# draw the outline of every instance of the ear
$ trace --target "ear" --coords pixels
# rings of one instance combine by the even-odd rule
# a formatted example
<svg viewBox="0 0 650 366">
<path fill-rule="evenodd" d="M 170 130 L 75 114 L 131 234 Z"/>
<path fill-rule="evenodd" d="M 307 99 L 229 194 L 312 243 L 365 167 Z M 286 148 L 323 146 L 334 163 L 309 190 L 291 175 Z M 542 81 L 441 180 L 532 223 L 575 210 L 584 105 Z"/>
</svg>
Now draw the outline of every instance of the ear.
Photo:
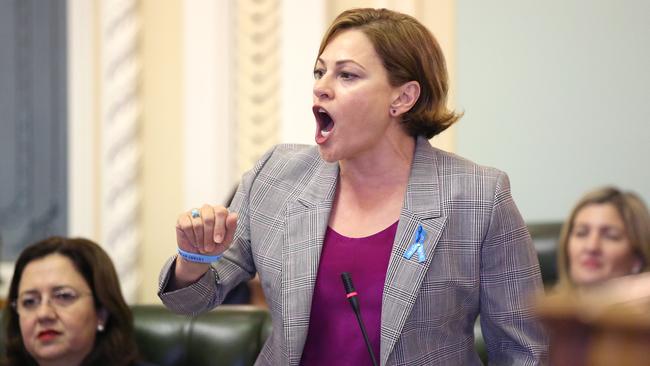
<svg viewBox="0 0 650 366">
<path fill-rule="evenodd" d="M 98 325 L 97 323 L 98 327 L 104 328 L 107 322 L 109 317 L 109 312 L 103 307 L 97 310 Z"/>
<path fill-rule="evenodd" d="M 415 104 L 419 98 L 420 94 L 420 84 L 416 81 L 410 81 L 396 88 L 398 93 L 391 104 L 389 112 L 391 116 L 396 117 L 401 115 L 409 111 Z"/>
<path fill-rule="evenodd" d="M 633 262 L 631 273 L 633 274 L 637 274 L 641 272 L 643 268 L 643 260 L 638 256 L 637 255 L 635 259 Z"/>
</svg>

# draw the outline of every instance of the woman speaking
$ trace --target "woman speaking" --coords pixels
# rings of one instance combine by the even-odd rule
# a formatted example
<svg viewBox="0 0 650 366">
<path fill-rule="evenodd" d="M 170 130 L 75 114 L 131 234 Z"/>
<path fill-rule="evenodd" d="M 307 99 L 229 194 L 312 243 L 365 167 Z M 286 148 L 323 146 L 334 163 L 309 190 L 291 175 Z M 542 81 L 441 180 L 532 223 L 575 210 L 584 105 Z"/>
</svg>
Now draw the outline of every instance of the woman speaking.
<svg viewBox="0 0 650 366">
<path fill-rule="evenodd" d="M 280 145 L 265 154 L 252 170 L 245 174 L 230 208 L 207 205 L 181 214 L 176 225 L 178 253 L 162 267 L 159 295 L 168 308 L 181 313 L 198 313 L 217 307 L 231 288 L 259 273 L 274 327 L 258 359 L 256 365 L 372 365 L 369 348 L 380 365 L 481 365 L 474 348 L 473 326 L 479 314 L 491 364 L 537 365 L 545 358 L 547 347 L 543 331 L 534 319 L 529 301 L 542 287 L 537 258 L 525 224 L 512 199 L 507 175 L 496 169 L 484 167 L 432 147 L 428 140 L 454 123 L 460 117 L 446 107 L 448 84 L 446 67 L 441 50 L 431 33 L 413 17 L 384 9 L 352 9 L 339 15 L 324 35 L 314 67 L 313 107 L 316 146 Z M 354 282 L 370 346 L 366 346 L 341 283 L 342 272 L 349 273 Z"/>
</svg>

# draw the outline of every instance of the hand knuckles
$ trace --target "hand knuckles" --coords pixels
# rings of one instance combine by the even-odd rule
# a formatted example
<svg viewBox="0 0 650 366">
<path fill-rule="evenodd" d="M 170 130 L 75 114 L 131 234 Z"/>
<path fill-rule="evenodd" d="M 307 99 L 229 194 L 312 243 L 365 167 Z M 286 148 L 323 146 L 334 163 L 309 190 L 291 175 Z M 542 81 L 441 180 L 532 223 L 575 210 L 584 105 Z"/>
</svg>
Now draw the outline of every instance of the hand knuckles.
<svg viewBox="0 0 650 366">
<path fill-rule="evenodd" d="M 228 214 L 228 210 L 224 207 L 216 207 L 214 210 L 216 216 L 222 217 L 226 217 Z"/>
</svg>

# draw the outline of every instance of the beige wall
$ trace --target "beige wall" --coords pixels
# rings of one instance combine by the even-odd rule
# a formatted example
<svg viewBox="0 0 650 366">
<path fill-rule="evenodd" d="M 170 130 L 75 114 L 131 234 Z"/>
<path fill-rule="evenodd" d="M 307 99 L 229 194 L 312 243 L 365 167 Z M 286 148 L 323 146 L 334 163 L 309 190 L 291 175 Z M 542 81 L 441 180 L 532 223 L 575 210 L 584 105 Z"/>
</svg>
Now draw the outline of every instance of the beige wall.
<svg viewBox="0 0 650 366">
<path fill-rule="evenodd" d="M 144 0 L 140 2 L 142 22 L 141 38 L 142 80 L 141 94 L 143 109 L 141 125 L 142 149 L 142 203 L 141 207 L 142 245 L 139 255 L 139 269 L 140 287 L 138 303 L 156 303 L 160 301 L 157 296 L 157 277 L 162 264 L 175 250 L 175 235 L 174 226 L 176 217 L 182 210 L 182 173 L 183 130 L 182 117 L 182 28 L 181 19 L 182 4 L 180 0 Z"/>
<path fill-rule="evenodd" d="M 456 74 L 456 37 L 455 16 L 456 0 L 442 0 L 430 1 L 422 0 L 418 2 L 416 13 L 417 18 L 426 25 L 436 38 L 445 56 L 447 68 L 449 75 L 449 91 L 448 104 L 450 108 L 454 108 L 457 83 Z M 433 145 L 439 148 L 456 153 L 456 128 L 453 126 L 432 140 Z"/>
</svg>

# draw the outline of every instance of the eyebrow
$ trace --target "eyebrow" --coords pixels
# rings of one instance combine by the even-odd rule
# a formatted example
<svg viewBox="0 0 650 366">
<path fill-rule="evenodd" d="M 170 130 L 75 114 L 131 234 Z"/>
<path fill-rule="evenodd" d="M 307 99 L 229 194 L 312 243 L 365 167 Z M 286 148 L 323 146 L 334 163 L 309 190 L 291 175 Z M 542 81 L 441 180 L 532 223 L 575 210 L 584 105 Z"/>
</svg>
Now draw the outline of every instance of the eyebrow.
<svg viewBox="0 0 650 366">
<path fill-rule="evenodd" d="M 362 69 L 365 70 L 365 69 L 362 65 L 355 61 L 351 59 L 342 59 L 344 60 L 339 60 L 335 62 L 335 64 L 337 67 L 343 65 L 343 64 L 352 63 L 356 65 Z M 318 59 L 317 57 L 317 63 L 320 62 L 321 64 L 325 64 L 324 60 L 323 59 L 319 57 Z"/>
<path fill-rule="evenodd" d="M 19 292 L 17 295 L 19 296 L 27 294 L 37 294 L 41 293 L 39 291 L 34 289 L 29 289 L 31 290 L 22 291 L 24 292 Z"/>
<path fill-rule="evenodd" d="M 69 285 L 57 285 L 59 286 L 55 286 L 50 289 L 50 292 L 53 292 L 64 289 L 72 289 L 76 291 L 77 290 L 73 287 Z M 36 289 L 29 289 L 18 293 L 18 296 L 25 294 L 38 294 L 42 293 L 38 290 Z"/>
<path fill-rule="evenodd" d="M 608 230 L 615 230 L 623 232 L 625 232 L 625 228 L 611 224 L 608 223 L 603 225 L 592 225 L 588 223 L 575 223 L 573 227 L 573 229 L 591 229 L 593 228 L 599 230 L 605 229 Z"/>
</svg>

